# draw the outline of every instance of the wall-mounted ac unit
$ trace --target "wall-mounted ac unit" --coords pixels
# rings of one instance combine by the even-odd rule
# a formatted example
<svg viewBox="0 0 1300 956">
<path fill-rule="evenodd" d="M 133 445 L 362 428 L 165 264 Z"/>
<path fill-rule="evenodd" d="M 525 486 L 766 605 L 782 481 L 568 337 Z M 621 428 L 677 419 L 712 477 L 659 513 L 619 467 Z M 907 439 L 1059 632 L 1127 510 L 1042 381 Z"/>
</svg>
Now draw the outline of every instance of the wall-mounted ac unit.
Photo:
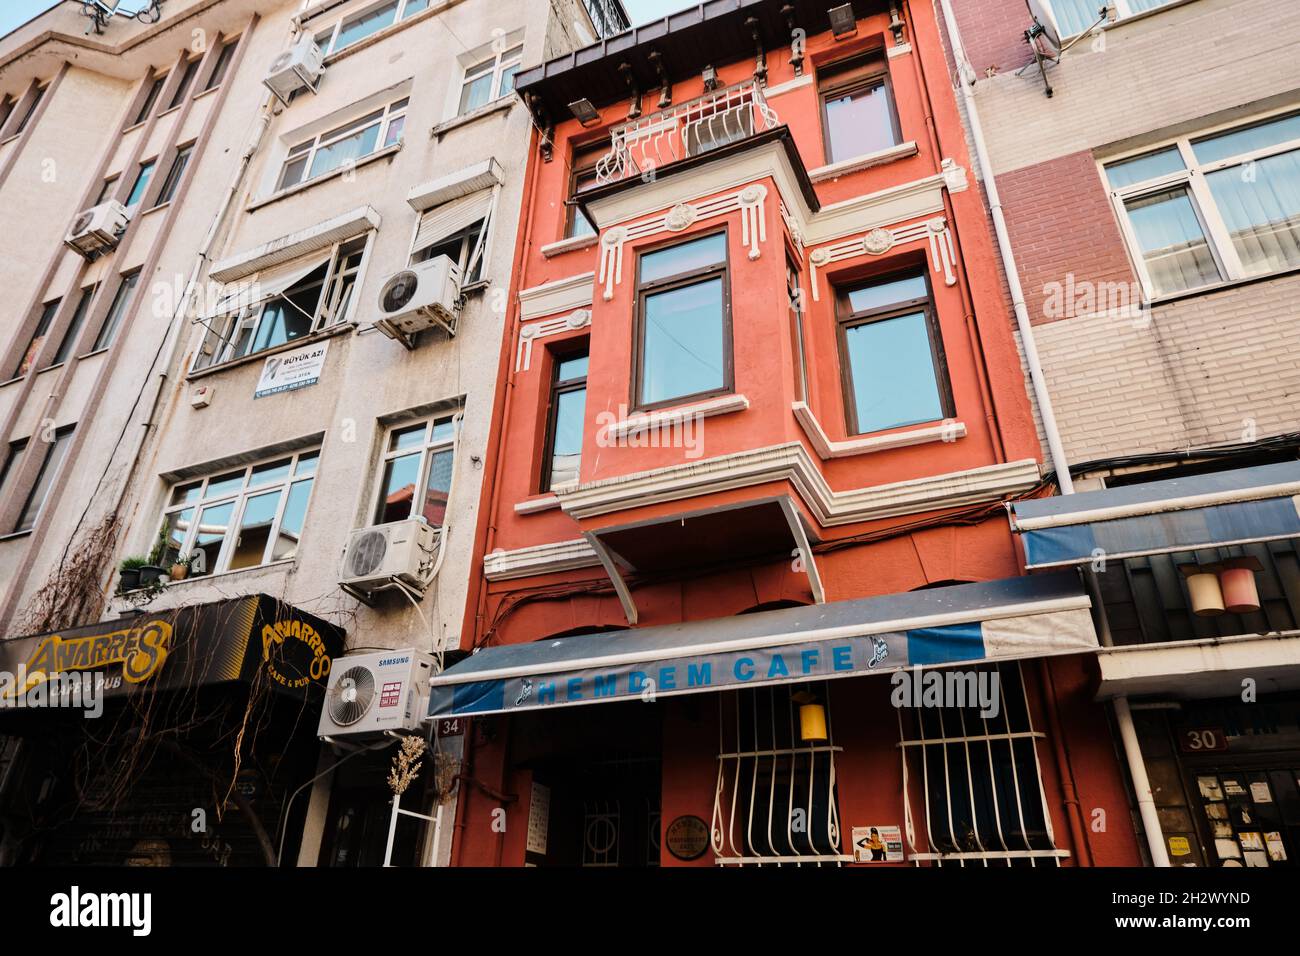
<svg viewBox="0 0 1300 956">
<path fill-rule="evenodd" d="M 432 579 L 441 542 L 441 529 L 432 527 L 419 518 L 356 529 L 350 536 L 345 549 L 340 584 L 353 589 L 364 591 L 392 584 L 394 577 L 403 584 L 420 592 Z"/>
<path fill-rule="evenodd" d="M 93 260 L 115 248 L 130 218 L 130 214 L 122 204 L 114 200 L 110 200 L 80 213 L 73 222 L 65 239 L 66 244 L 89 260 Z"/>
<path fill-rule="evenodd" d="M 430 656 L 410 648 L 345 656 L 333 662 L 318 728 L 318 736 L 336 739 L 375 735 L 390 731 L 399 733 L 418 731 L 428 707 L 429 680 L 433 672 L 433 662 Z"/>
<path fill-rule="evenodd" d="M 283 104 L 288 105 L 291 96 L 302 88 L 316 92 L 324 69 L 324 55 L 311 36 L 304 36 L 295 46 L 280 53 L 272 63 L 263 82 Z"/>
<path fill-rule="evenodd" d="M 373 325 L 388 337 L 400 340 L 437 325 L 454 337 L 460 310 L 460 274 L 458 266 L 447 256 L 438 256 L 427 261 L 418 263 L 387 278 L 380 291 L 378 306 L 380 317 Z"/>
</svg>

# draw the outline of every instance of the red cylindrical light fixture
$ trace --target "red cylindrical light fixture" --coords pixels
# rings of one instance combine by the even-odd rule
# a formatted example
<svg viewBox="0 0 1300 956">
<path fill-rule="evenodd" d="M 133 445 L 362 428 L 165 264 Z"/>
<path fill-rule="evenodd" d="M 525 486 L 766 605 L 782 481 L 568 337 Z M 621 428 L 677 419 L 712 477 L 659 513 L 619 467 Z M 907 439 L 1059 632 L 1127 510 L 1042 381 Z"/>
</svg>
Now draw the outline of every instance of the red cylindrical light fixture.
<svg viewBox="0 0 1300 956">
<path fill-rule="evenodd" d="M 1219 581 L 1225 610 L 1231 613 L 1240 614 L 1254 613 L 1259 611 L 1261 606 L 1255 576 L 1256 572 L 1262 570 L 1262 565 L 1257 559 L 1248 557 L 1228 560 L 1220 564 Z"/>
</svg>

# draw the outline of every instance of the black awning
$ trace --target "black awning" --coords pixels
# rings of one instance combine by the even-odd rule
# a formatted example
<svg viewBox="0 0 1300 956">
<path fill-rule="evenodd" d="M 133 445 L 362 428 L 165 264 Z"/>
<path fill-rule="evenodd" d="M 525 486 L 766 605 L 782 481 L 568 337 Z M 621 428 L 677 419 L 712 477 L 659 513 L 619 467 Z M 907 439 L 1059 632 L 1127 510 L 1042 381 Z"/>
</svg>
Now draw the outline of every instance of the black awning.
<svg viewBox="0 0 1300 956">
<path fill-rule="evenodd" d="M 70 629 L 0 642 L 0 712 L 52 675 L 101 675 L 103 698 L 125 697 L 137 689 L 180 690 L 229 683 L 252 683 L 262 670 L 271 690 L 302 699 L 324 690 L 332 661 L 344 649 L 344 630 L 265 594 L 145 613 Z"/>
</svg>

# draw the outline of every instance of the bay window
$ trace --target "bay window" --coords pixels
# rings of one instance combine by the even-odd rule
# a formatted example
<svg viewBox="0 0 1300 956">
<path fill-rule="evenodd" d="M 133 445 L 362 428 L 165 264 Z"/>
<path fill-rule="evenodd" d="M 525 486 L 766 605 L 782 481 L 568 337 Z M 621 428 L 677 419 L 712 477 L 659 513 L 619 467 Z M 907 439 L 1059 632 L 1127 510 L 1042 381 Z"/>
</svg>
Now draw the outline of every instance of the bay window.
<svg viewBox="0 0 1300 956">
<path fill-rule="evenodd" d="M 636 408 L 651 408 L 728 391 L 732 388 L 730 292 L 726 232 L 722 231 L 639 255 L 638 265 L 636 355 L 634 394 Z"/>
<path fill-rule="evenodd" d="M 378 108 L 361 117 L 298 143 L 290 149 L 283 163 L 276 187 L 279 191 L 327 174 L 382 149 L 397 145 L 401 140 L 409 98 L 403 98 L 383 107 Z"/>
<path fill-rule="evenodd" d="M 918 270 L 844 288 L 837 292 L 837 311 L 846 415 L 849 434 L 862 434 L 896 427 L 940 420 L 953 414 L 943 350 L 925 271 Z"/>
<path fill-rule="evenodd" d="M 1104 173 L 1136 266 L 1150 297 L 1171 295 L 1231 280 L 1249 278 L 1300 267 L 1300 113 L 1293 113 L 1205 135 L 1186 137 L 1162 147 L 1104 165 Z"/>
<path fill-rule="evenodd" d="M 445 522 L 454 466 L 455 438 L 460 424 L 457 416 L 451 414 L 391 427 L 385 436 L 376 501 L 372 512 L 374 525 L 420 517 L 432 527 L 441 527 Z"/>
<path fill-rule="evenodd" d="M 161 523 L 164 550 L 161 563 L 165 566 L 183 556 L 192 559 L 190 576 L 203 576 L 288 560 L 296 557 L 319 458 L 319 449 L 308 449 L 202 478 L 178 483 L 171 488 Z"/>
<path fill-rule="evenodd" d="M 196 369 L 214 366 L 292 342 L 346 321 L 353 304 L 357 280 L 367 251 L 368 237 L 359 237 L 287 264 L 258 274 L 254 281 L 231 288 L 208 320 L 209 332 L 194 364 Z"/>
</svg>

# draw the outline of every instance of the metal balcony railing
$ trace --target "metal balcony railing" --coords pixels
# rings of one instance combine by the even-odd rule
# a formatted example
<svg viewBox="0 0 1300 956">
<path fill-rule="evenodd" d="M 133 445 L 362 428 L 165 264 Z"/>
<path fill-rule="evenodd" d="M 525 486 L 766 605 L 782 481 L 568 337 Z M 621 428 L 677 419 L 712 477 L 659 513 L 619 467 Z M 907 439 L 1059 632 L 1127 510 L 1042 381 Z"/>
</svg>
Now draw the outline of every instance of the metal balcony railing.
<svg viewBox="0 0 1300 956">
<path fill-rule="evenodd" d="M 582 0 L 602 40 L 627 31 L 630 27 L 630 22 L 621 0 Z"/>
<path fill-rule="evenodd" d="M 716 91 L 683 104 L 638 118 L 615 128 L 612 133 L 610 152 L 599 161 L 596 168 L 596 185 L 601 186 L 645 174 L 674 162 L 703 154 L 735 142 L 742 141 L 780 125 L 777 114 L 764 98 L 761 87 L 751 79 Z"/>
</svg>

